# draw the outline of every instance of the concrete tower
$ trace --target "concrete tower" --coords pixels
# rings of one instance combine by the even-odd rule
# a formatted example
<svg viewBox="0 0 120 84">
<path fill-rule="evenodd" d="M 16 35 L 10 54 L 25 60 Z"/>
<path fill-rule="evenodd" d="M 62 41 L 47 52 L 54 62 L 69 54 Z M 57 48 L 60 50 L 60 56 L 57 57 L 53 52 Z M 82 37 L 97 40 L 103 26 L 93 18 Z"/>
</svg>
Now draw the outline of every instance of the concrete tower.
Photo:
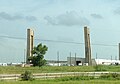
<svg viewBox="0 0 120 84">
<path fill-rule="evenodd" d="M 31 56 L 32 56 L 32 52 L 31 52 L 33 49 L 34 36 L 34 31 L 31 29 L 27 29 L 27 50 L 26 63 L 29 64 L 28 58 Z"/>
<path fill-rule="evenodd" d="M 88 29 L 85 25 L 84 29 L 84 33 L 85 45 L 85 62 L 89 64 L 87 65 L 92 65 L 91 56 L 91 52 L 90 39 L 90 34 L 89 27 Z"/>
</svg>

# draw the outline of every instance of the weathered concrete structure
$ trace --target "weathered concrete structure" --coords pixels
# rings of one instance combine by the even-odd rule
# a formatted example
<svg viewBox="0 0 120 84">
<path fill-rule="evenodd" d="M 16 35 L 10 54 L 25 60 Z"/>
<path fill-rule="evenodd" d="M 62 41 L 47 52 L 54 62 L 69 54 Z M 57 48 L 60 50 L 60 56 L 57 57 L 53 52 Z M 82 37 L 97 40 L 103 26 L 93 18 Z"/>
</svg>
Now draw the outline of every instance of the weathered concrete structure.
<svg viewBox="0 0 120 84">
<path fill-rule="evenodd" d="M 85 63 L 85 58 L 73 57 L 67 57 L 67 62 L 68 66 L 75 66 L 84 65 Z"/>
<path fill-rule="evenodd" d="M 27 50 L 26 63 L 29 64 L 30 62 L 28 60 L 29 57 L 32 56 L 32 52 L 31 51 L 33 50 L 34 38 L 34 31 L 31 29 L 27 29 Z"/>
<path fill-rule="evenodd" d="M 68 66 L 88 66 L 88 63 L 86 63 L 86 59 L 84 58 L 82 58 L 78 56 L 76 57 L 67 57 L 67 62 Z M 94 66 L 97 64 L 96 59 L 91 59 L 91 65 Z"/>
<path fill-rule="evenodd" d="M 91 56 L 91 52 L 90 39 L 90 34 L 89 27 L 88 29 L 85 25 L 84 29 L 84 33 L 85 45 L 85 62 L 89 64 L 87 65 L 92 65 Z"/>
</svg>

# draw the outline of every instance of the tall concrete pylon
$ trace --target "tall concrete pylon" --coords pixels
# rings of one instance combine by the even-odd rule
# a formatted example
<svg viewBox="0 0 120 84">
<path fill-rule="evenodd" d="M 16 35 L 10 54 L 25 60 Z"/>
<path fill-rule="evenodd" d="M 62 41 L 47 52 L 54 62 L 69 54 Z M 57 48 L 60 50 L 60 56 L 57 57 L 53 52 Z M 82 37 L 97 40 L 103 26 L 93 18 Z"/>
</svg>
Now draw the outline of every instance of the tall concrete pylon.
<svg viewBox="0 0 120 84">
<path fill-rule="evenodd" d="M 92 65 L 91 55 L 91 51 L 90 38 L 90 34 L 89 27 L 88 29 L 86 25 L 84 28 L 84 34 L 85 46 L 85 62 L 89 64 L 87 65 Z"/>
<path fill-rule="evenodd" d="M 30 62 L 29 63 L 28 58 L 32 56 L 32 52 L 34 44 L 34 31 L 31 29 L 27 29 L 27 50 L 26 63 L 29 64 Z"/>
</svg>

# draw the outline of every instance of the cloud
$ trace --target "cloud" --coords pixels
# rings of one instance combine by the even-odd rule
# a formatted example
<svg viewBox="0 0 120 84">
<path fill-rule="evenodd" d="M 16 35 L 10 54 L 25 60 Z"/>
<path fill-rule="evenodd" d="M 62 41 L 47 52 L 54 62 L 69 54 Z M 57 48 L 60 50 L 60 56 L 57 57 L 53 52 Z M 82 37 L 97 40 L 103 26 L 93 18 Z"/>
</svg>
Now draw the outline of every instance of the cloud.
<svg viewBox="0 0 120 84">
<path fill-rule="evenodd" d="M 36 21 L 38 19 L 34 16 L 26 16 L 26 18 L 25 16 L 26 20 L 31 21 Z"/>
<path fill-rule="evenodd" d="M 38 19 L 34 16 L 27 16 L 15 15 L 11 15 L 5 12 L 0 12 L 0 19 L 8 20 L 8 21 L 21 20 L 34 21 L 36 21 Z"/>
<path fill-rule="evenodd" d="M 81 25 L 79 26 L 89 25 L 89 23 L 90 23 L 88 19 L 79 15 L 74 11 L 70 11 L 72 12 L 67 12 L 64 14 L 59 15 L 55 17 L 47 16 L 43 18 L 50 24 L 53 25 L 61 25 L 68 26 Z"/>
<path fill-rule="evenodd" d="M 120 7 L 118 7 L 118 8 L 114 10 L 114 14 L 116 14 L 120 15 Z"/>
<path fill-rule="evenodd" d="M 103 17 L 101 15 L 97 14 L 91 14 L 92 17 L 98 19 L 103 19 Z"/>
</svg>

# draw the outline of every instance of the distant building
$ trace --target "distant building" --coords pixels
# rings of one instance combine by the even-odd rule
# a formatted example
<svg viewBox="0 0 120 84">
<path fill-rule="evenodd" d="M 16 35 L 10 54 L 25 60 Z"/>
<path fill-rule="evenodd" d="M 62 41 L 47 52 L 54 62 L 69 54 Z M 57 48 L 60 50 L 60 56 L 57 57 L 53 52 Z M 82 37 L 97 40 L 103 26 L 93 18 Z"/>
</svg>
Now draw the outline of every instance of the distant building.
<svg viewBox="0 0 120 84">
<path fill-rule="evenodd" d="M 67 57 L 67 65 L 70 66 L 76 66 L 85 64 L 85 58 L 73 57 Z M 86 62 L 86 64 L 87 64 L 87 63 Z"/>
<path fill-rule="evenodd" d="M 91 62 L 93 66 L 96 65 L 116 65 L 120 64 L 120 60 L 116 60 L 102 59 L 92 59 Z M 88 66 L 88 63 L 86 63 L 85 58 L 83 58 L 75 57 L 77 58 L 73 57 L 67 57 L 67 65 L 72 66 L 77 66 L 84 65 Z"/>
<path fill-rule="evenodd" d="M 51 60 L 47 60 L 47 65 L 50 66 L 67 66 L 67 61 L 59 61 Z"/>
<path fill-rule="evenodd" d="M 0 66 L 7 66 L 7 63 L 0 63 Z"/>
<path fill-rule="evenodd" d="M 95 59 L 96 64 L 99 65 L 116 65 L 120 64 L 120 60 L 116 60 L 104 59 Z"/>
</svg>

